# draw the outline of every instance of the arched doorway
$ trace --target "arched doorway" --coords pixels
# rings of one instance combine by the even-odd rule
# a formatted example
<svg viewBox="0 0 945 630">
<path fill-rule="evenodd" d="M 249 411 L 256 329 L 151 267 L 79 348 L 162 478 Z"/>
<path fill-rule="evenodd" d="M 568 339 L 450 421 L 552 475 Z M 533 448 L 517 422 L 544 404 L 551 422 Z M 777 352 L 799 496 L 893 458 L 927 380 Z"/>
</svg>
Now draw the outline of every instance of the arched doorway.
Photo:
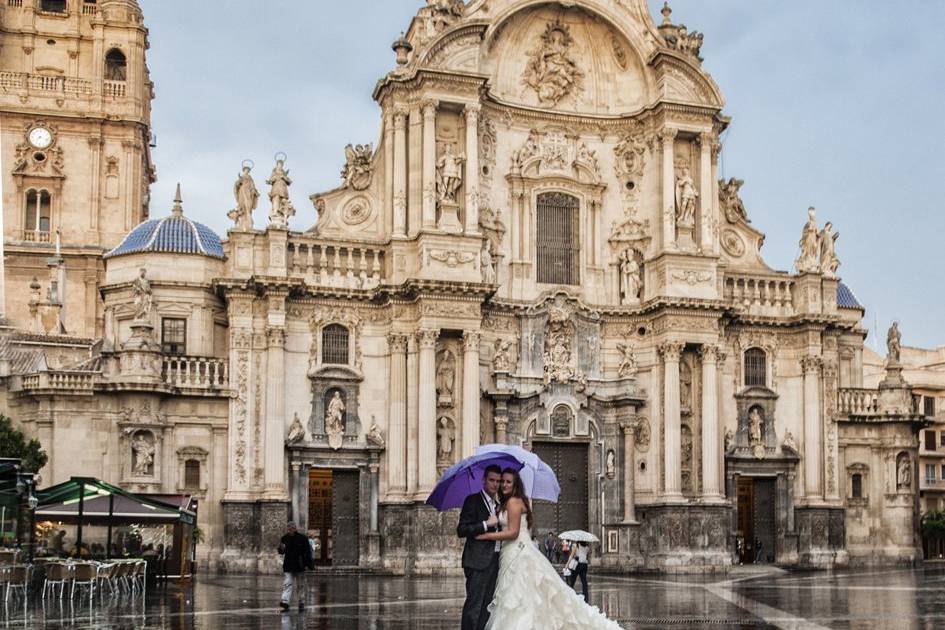
<svg viewBox="0 0 945 630">
<path fill-rule="evenodd" d="M 588 530 L 589 521 L 589 442 L 570 439 L 573 433 L 574 415 L 570 407 L 564 404 L 560 404 L 551 411 L 550 418 L 551 436 L 546 440 L 532 440 L 532 451 L 553 469 L 558 479 L 561 489 L 558 502 L 535 501 L 533 533 L 558 532 L 574 529 Z"/>
</svg>

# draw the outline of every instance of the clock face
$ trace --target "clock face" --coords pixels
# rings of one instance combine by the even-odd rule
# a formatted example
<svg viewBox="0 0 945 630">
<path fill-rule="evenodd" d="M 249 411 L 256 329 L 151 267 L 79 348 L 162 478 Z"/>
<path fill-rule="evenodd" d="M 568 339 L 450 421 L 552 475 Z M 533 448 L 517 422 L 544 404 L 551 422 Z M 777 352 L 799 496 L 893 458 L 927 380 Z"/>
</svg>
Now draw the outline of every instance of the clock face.
<svg viewBox="0 0 945 630">
<path fill-rule="evenodd" d="M 52 144 L 52 135 L 50 131 L 43 127 L 36 127 L 29 132 L 28 138 L 31 145 L 38 149 L 44 149 L 48 147 Z"/>
</svg>

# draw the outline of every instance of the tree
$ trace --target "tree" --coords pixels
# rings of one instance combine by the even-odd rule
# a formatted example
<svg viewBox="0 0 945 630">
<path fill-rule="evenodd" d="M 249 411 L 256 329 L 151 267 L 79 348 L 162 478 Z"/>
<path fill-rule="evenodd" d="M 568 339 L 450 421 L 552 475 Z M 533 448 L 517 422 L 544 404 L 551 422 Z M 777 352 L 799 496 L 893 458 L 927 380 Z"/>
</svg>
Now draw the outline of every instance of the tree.
<svg viewBox="0 0 945 630">
<path fill-rule="evenodd" d="M 35 439 L 27 440 L 23 433 L 13 426 L 12 419 L 0 413 L 0 457 L 20 459 L 23 469 L 27 472 L 37 473 L 48 462 L 48 456 L 43 450 L 39 441 Z"/>
</svg>

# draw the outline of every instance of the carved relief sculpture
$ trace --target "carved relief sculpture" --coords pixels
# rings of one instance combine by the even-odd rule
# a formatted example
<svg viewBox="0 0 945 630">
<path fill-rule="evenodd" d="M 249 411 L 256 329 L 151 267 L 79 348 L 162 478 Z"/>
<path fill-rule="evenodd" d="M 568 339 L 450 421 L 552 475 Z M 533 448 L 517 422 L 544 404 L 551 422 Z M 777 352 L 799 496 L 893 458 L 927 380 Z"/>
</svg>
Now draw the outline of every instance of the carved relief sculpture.
<svg viewBox="0 0 945 630">
<path fill-rule="evenodd" d="M 628 248 L 622 252 L 619 259 L 621 304 L 626 305 L 638 304 L 640 301 L 640 293 L 642 286 L 642 280 L 641 267 L 637 260 L 637 253 L 632 249 Z"/>
<path fill-rule="evenodd" d="M 569 382 L 574 376 L 574 370 L 572 364 L 572 347 L 573 325 L 570 320 L 570 314 L 566 309 L 558 306 L 554 306 L 550 309 L 548 322 L 545 335 L 544 364 L 543 368 L 546 382 Z"/>
<path fill-rule="evenodd" d="M 524 83 L 535 91 L 541 104 L 547 106 L 555 106 L 566 96 L 580 92 L 584 75 L 578 68 L 571 56 L 570 50 L 574 42 L 568 27 L 557 21 L 547 25 L 537 47 L 529 53 L 529 61 L 524 74 Z"/>
<path fill-rule="evenodd" d="M 793 435 L 790 431 L 786 431 L 784 437 L 782 444 L 782 451 L 786 451 L 792 454 L 798 454 L 798 446 L 795 439 Z"/>
<path fill-rule="evenodd" d="M 734 224 L 743 221 L 748 222 L 747 212 L 743 202 L 740 197 L 739 191 L 744 181 L 733 177 L 726 182 L 723 178 L 718 181 L 719 189 L 719 202 L 727 221 Z"/>
<path fill-rule="evenodd" d="M 372 170 L 371 161 L 373 154 L 373 144 L 357 145 L 348 144 L 345 149 L 346 162 L 341 172 L 344 187 L 349 187 L 358 191 L 363 191 L 369 187 L 372 177 Z"/>
<path fill-rule="evenodd" d="M 345 429 L 344 418 L 346 407 L 339 391 L 335 391 L 328 406 L 325 417 L 325 429 L 328 436 L 329 445 L 332 449 L 337 450 L 342 446 Z"/>
<path fill-rule="evenodd" d="M 632 344 L 628 342 L 618 342 L 617 347 L 621 357 L 617 372 L 618 378 L 625 378 L 635 376 L 637 372 L 637 367 Z"/>
<path fill-rule="evenodd" d="M 233 220 L 238 230 L 249 231 L 253 229 L 253 219 L 252 214 L 258 203 L 259 194 L 251 174 L 251 165 L 244 163 L 241 173 L 234 184 L 234 196 L 237 204 L 235 208 L 228 213 L 228 217 Z"/>
<path fill-rule="evenodd" d="M 495 343 L 493 357 L 493 372 L 501 372 L 510 373 L 514 370 L 515 364 L 515 359 L 513 347 L 514 342 L 510 340 L 497 339 Z"/>
<path fill-rule="evenodd" d="M 734 441 L 735 437 L 734 432 L 729 428 L 725 430 L 724 439 L 724 453 L 730 453 L 734 445 Z"/>
<path fill-rule="evenodd" d="M 695 225 L 695 216 L 697 201 L 699 194 L 697 190 L 688 168 L 683 168 L 677 177 L 676 182 L 676 221 L 678 226 L 683 227 L 690 228 Z"/>
<path fill-rule="evenodd" d="M 287 444 L 296 444 L 304 440 L 305 436 L 305 429 L 297 412 L 293 417 L 293 421 L 289 428 L 286 440 Z"/>
<path fill-rule="evenodd" d="M 371 445 L 381 448 L 386 448 L 386 441 L 373 416 L 371 417 L 371 425 L 366 435 L 366 441 Z"/>
<path fill-rule="evenodd" d="M 149 476 L 153 474 L 153 468 L 155 449 L 153 438 L 149 432 L 139 430 L 131 444 L 133 459 L 133 474 L 136 476 Z"/>
<path fill-rule="evenodd" d="M 455 358 L 452 351 L 446 349 L 440 353 L 436 373 L 435 382 L 438 404 L 448 406 L 453 405 L 453 397 L 455 381 Z"/>
<path fill-rule="evenodd" d="M 289 187 L 292 183 L 288 170 L 284 168 L 285 156 L 276 158 L 276 164 L 267 183 L 271 187 L 269 195 L 272 206 L 269 218 L 271 227 L 285 229 L 288 225 L 288 219 L 296 214 L 289 198 Z"/>
<path fill-rule="evenodd" d="M 135 321 L 149 321 L 150 319 L 153 307 L 153 293 L 150 283 L 146 277 L 147 270 L 144 268 L 139 269 L 139 275 L 134 281 L 132 285 L 132 290 L 134 305 Z"/>
</svg>

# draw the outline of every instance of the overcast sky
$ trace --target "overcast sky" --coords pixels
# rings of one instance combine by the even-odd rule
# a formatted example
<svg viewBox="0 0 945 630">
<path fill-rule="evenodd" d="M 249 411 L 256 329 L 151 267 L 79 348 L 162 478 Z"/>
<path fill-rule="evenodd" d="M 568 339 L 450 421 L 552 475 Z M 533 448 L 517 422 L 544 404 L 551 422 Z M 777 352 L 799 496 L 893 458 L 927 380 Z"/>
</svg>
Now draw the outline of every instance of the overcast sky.
<svg viewBox="0 0 945 630">
<path fill-rule="evenodd" d="M 722 89 L 733 124 L 723 137 L 722 174 L 746 180 L 741 192 L 754 225 L 767 234 L 764 257 L 776 269 L 791 270 L 808 205 L 816 205 L 820 221 L 831 220 L 839 234 L 840 274 L 867 308 L 868 344 L 884 348 L 885 330 L 892 319 L 900 319 L 904 344 L 931 347 L 945 344 L 945 203 L 945 74 L 944 1 L 928 0 L 894 3 L 883 0 L 711 0 L 674 0 L 673 20 L 705 33 L 704 65 Z M 394 66 L 390 47 L 423 0 L 295 0 L 140 0 L 150 32 L 149 66 L 157 89 L 153 115 L 158 181 L 152 190 L 151 216 L 167 215 L 176 181 L 182 182 L 185 212 L 223 234 L 230 224 L 225 215 L 233 205 L 231 188 L 243 159 L 253 159 L 261 191 L 277 151 L 285 151 L 293 180 L 294 229 L 305 229 L 315 221 L 309 194 L 338 186 L 345 143 L 378 142 L 378 110 L 370 95 L 376 81 Z M 649 0 L 656 18 L 662 2 Z"/>
</svg>

